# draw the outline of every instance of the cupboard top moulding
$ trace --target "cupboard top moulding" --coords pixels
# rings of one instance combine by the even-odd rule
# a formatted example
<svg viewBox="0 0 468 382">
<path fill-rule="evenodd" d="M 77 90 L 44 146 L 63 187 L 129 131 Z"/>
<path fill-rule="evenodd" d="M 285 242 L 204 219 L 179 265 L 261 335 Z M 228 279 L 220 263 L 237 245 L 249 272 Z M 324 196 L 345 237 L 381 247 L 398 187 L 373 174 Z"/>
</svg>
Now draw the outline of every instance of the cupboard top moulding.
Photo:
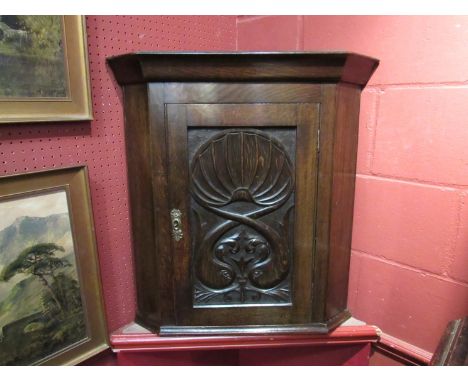
<svg viewBox="0 0 468 382">
<path fill-rule="evenodd" d="M 375 59 L 352 53 L 207 53 L 143 52 L 109 58 L 108 62 L 124 92 L 125 128 L 137 300 L 137 323 L 162 335 L 183 335 L 327 332 L 351 316 L 346 307 L 352 225 L 360 93 L 379 63 Z"/>
<path fill-rule="evenodd" d="M 263 82 L 324 82 L 333 83 L 340 82 L 364 86 L 378 65 L 379 61 L 373 58 L 355 53 L 341 52 L 325 53 L 317 52 L 168 52 L 139 52 L 109 58 L 108 61 L 119 84 L 124 85 L 149 82 L 235 82 L 240 81 Z"/>
</svg>

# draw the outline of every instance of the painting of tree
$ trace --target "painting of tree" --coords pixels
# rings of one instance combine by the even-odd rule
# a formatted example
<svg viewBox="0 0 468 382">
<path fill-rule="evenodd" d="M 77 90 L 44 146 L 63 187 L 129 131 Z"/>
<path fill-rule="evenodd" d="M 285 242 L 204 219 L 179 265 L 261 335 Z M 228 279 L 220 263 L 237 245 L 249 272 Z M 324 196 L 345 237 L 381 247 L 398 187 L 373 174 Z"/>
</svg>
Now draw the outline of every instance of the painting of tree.
<svg viewBox="0 0 468 382">
<path fill-rule="evenodd" d="M 7 266 L 0 275 L 0 281 L 9 281 L 16 273 L 30 274 L 39 278 L 50 294 L 58 309 L 62 314 L 64 311 L 63 306 L 47 278 L 48 275 L 56 284 L 56 273 L 60 270 L 70 265 L 69 261 L 55 257 L 55 251 L 64 251 L 63 247 L 58 246 L 53 243 L 41 243 L 25 249 L 22 253 L 19 254 L 18 258 Z"/>
<path fill-rule="evenodd" d="M 5 219 L 10 220 L 2 230 L 0 224 L 0 288 L 0 321 L 0 365 L 26 365 L 33 364 L 62 349 L 86 339 L 86 327 L 81 295 L 73 248 L 73 242 L 65 195 L 53 195 L 39 196 L 31 207 L 21 208 L 15 204 L 0 204 L 0 213 L 3 209 Z M 41 204 L 59 212 L 43 216 L 17 216 L 36 208 L 36 214 L 41 215 Z M 63 198 L 60 202 L 53 200 L 54 197 Z"/>
</svg>

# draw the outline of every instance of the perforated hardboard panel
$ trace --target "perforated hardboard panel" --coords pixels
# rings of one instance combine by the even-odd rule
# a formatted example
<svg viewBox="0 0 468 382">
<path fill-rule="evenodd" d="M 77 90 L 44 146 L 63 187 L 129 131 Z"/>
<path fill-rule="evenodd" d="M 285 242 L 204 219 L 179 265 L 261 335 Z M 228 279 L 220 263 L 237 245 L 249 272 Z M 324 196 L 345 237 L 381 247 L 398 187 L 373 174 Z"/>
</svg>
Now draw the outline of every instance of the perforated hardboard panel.
<svg viewBox="0 0 468 382">
<path fill-rule="evenodd" d="M 89 65 L 94 118 L 93 122 L 0 125 L 0 175 L 4 175 L 86 164 L 89 170 L 91 194 L 107 319 L 110 332 L 132 320 L 134 316 L 136 298 L 133 277 L 127 184 L 127 172 L 125 155 L 124 126 L 121 91 L 105 62 L 107 57 L 128 52 L 148 50 L 189 50 L 193 51 L 214 50 L 236 50 L 236 20 L 235 16 L 87 16 L 87 24 Z"/>
</svg>

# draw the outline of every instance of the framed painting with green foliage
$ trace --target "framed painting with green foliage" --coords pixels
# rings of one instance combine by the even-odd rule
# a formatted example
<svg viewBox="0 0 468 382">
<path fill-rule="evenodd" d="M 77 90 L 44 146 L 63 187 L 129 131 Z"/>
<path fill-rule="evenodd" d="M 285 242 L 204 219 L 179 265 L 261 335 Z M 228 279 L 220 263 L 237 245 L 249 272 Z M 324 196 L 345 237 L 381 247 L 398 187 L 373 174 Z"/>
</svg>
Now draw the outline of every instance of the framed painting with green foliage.
<svg viewBox="0 0 468 382">
<path fill-rule="evenodd" d="M 107 333 L 103 305 L 86 166 L 63 169 L 2 177 L 0 179 L 0 365 L 65 365 L 76 364 L 108 348 Z"/>
<path fill-rule="evenodd" d="M 92 113 L 88 67 L 85 20 L 84 16 L 50 16 L 0 15 L 0 123 L 54 121 L 92 120 Z"/>
</svg>

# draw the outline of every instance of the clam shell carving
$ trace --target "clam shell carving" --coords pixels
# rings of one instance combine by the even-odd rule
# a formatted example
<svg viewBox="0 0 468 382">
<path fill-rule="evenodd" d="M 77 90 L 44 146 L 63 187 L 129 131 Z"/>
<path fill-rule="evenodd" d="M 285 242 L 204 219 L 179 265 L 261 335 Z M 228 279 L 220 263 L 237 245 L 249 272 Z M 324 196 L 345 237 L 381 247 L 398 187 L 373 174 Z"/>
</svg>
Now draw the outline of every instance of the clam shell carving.
<svg viewBox="0 0 468 382">
<path fill-rule="evenodd" d="M 276 206 L 287 200 L 293 189 L 294 183 L 294 176 L 291 162 L 284 148 L 280 143 L 268 136 L 258 131 L 236 131 L 230 130 L 213 138 L 199 149 L 194 156 L 191 168 L 191 191 L 194 198 L 202 205 L 207 205 L 213 207 L 221 207 L 237 201 L 250 202 L 260 206 Z"/>
</svg>

